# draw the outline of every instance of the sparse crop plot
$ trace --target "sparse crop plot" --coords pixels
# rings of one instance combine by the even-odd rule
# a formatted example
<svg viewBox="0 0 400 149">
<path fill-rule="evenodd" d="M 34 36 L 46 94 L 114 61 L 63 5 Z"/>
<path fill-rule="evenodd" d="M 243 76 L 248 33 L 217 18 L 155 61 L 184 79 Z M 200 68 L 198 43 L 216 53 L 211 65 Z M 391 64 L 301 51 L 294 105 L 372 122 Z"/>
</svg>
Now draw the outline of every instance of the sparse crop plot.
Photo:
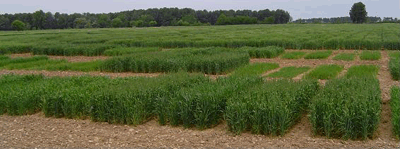
<svg viewBox="0 0 400 149">
<path fill-rule="evenodd" d="M 286 59 L 299 59 L 303 57 L 306 53 L 304 52 L 290 52 L 283 54 L 281 57 L 281 58 Z"/>
<path fill-rule="evenodd" d="M 329 57 L 331 54 L 332 56 L 332 51 L 316 51 L 318 52 L 307 53 L 309 54 L 305 55 L 304 59 L 325 59 Z"/>
<path fill-rule="evenodd" d="M 305 74 L 305 78 L 320 79 L 324 80 L 327 79 L 332 79 L 336 77 L 343 69 L 344 67 L 340 65 L 336 65 L 332 64 L 330 65 L 321 65 L 316 68 L 306 75 Z"/>
<path fill-rule="evenodd" d="M 381 55 L 380 51 L 363 51 L 360 55 L 360 59 L 363 60 L 377 60 L 381 59 Z"/>
<path fill-rule="evenodd" d="M 258 76 L 270 70 L 272 70 L 278 68 L 279 68 L 279 64 L 273 63 L 256 63 L 248 65 L 247 65 L 236 69 L 233 73 L 232 76 L 251 76 L 253 75 Z"/>
<path fill-rule="evenodd" d="M 292 66 L 290 67 L 285 67 L 276 72 L 270 74 L 266 77 L 279 78 L 287 78 L 289 79 L 297 76 L 308 71 L 311 68 L 309 67 L 296 67 Z"/>
<path fill-rule="evenodd" d="M 353 66 L 349 68 L 345 76 L 348 78 L 354 78 L 352 77 L 361 78 L 376 78 L 376 77 L 378 74 L 379 70 L 379 66 L 371 65 L 356 65 L 358 66 Z"/>
<path fill-rule="evenodd" d="M 352 61 L 354 60 L 356 55 L 353 53 L 341 53 L 332 58 L 335 60 L 351 61 Z"/>
<path fill-rule="evenodd" d="M 369 78 L 353 78 L 349 79 L 335 79 L 328 82 L 327 83 L 322 91 L 316 95 L 311 102 L 310 107 L 310 120 L 315 134 L 323 135 L 329 137 L 348 139 L 366 139 L 373 136 L 375 131 L 377 128 L 380 120 L 381 106 L 381 92 L 379 86 L 379 82 L 377 79 Z"/>
</svg>

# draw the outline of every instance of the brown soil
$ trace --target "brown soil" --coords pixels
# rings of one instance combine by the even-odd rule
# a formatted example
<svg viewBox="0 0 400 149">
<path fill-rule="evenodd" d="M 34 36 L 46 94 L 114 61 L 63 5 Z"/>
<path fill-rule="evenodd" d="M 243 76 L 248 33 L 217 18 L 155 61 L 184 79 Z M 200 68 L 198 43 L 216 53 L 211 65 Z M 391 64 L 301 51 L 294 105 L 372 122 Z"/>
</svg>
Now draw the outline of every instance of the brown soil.
<svg viewBox="0 0 400 149">
<path fill-rule="evenodd" d="M 86 62 L 98 60 L 104 60 L 110 58 L 106 56 L 92 56 L 94 57 L 86 56 L 52 56 L 48 55 L 49 59 L 59 60 L 61 59 L 65 59 L 69 62 Z M 10 56 L 11 58 L 22 57 L 30 57 L 35 56 L 30 53 L 25 53 L 21 54 L 11 54 Z"/>
<path fill-rule="evenodd" d="M 259 135 L 255 135 L 247 133 L 237 136 L 227 131 L 226 124 L 222 123 L 214 128 L 202 131 L 194 129 L 185 129 L 181 127 L 159 126 L 156 120 L 152 120 L 142 125 L 136 127 L 132 126 L 93 122 L 89 120 L 83 120 L 47 118 L 41 113 L 33 115 L 21 116 L 10 116 L 6 115 L 0 116 L 0 147 L 175 147 L 214 147 L 218 148 L 235 147 L 292 147 L 296 148 L 301 147 L 326 148 L 352 148 L 356 147 L 367 148 L 389 148 L 400 147 L 400 145 L 394 137 L 392 133 L 391 118 L 391 113 L 389 105 L 390 95 L 390 87 L 393 85 L 399 85 L 399 81 L 392 81 L 388 67 L 388 56 L 386 51 L 382 51 L 382 59 L 378 61 L 360 61 L 358 58 L 354 61 L 349 62 L 332 60 L 332 56 L 325 60 L 284 60 L 279 58 L 269 59 L 252 59 L 251 62 L 272 62 L 279 63 L 281 67 L 292 66 L 309 66 L 314 68 L 318 65 L 325 64 L 337 64 L 344 65 L 346 69 L 353 65 L 370 64 L 381 66 L 378 77 L 382 93 L 382 107 L 381 122 L 376 133 L 374 138 L 362 141 L 331 139 L 321 136 L 314 136 L 307 115 L 303 115 L 300 121 L 295 125 L 283 137 L 275 137 Z M 11 73 L 25 74 L 28 73 L 42 73 L 52 76 L 68 74 L 81 75 L 77 72 L 56 72 L 59 74 L 51 74 L 54 72 L 40 71 L 17 71 L 1 70 L 0 74 Z M 136 76 L 134 74 L 129 74 L 121 73 L 113 77 L 128 75 Z M 106 74 L 111 76 L 114 73 L 109 73 L 92 72 L 96 74 Z M 300 79 L 305 73 L 294 78 Z M 347 52 L 355 52 L 353 51 L 344 51 Z M 91 75 L 91 73 L 83 73 Z M 265 73 L 270 73 L 277 70 Z"/>
</svg>

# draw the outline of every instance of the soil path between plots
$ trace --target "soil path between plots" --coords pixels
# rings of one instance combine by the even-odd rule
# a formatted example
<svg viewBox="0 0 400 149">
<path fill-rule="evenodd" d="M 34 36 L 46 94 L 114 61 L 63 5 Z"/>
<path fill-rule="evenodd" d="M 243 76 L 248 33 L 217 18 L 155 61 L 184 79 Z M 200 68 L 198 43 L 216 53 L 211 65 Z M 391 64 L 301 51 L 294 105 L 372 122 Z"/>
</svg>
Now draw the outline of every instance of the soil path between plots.
<svg viewBox="0 0 400 149">
<path fill-rule="evenodd" d="M 303 115 L 299 122 L 290 129 L 287 134 L 281 137 L 274 137 L 244 133 L 238 137 L 228 131 L 225 122 L 213 128 L 201 131 L 194 129 L 185 129 L 181 127 L 164 126 L 160 126 L 156 120 L 152 120 L 142 125 L 137 126 L 117 125 L 105 123 L 93 122 L 89 120 L 80 120 L 60 118 L 46 118 L 41 112 L 37 114 L 24 116 L 10 116 L 6 115 L 0 116 L 0 147 L 188 147 L 192 148 L 197 147 L 214 147 L 218 148 L 235 147 L 310 147 L 318 148 L 328 147 L 352 148 L 356 147 L 369 148 L 373 147 L 378 148 L 387 148 L 400 147 L 400 144 L 394 139 L 391 129 L 389 99 L 390 101 L 390 87 L 399 83 L 398 81 L 392 81 L 389 72 L 387 51 L 382 51 L 382 60 L 376 61 L 361 61 L 357 60 L 352 62 L 325 60 L 293 60 L 267 59 L 256 59 L 251 61 L 256 62 L 274 62 L 279 63 L 281 67 L 292 66 L 316 66 L 322 64 L 327 64 L 331 63 L 344 65 L 348 68 L 352 65 L 370 64 L 379 65 L 380 69 L 378 77 L 382 94 L 382 109 L 381 122 L 374 138 L 364 141 L 360 141 L 333 139 L 313 135 L 311 125 L 306 114 Z M 2 75 L 4 71 L 0 71 Z"/>
</svg>

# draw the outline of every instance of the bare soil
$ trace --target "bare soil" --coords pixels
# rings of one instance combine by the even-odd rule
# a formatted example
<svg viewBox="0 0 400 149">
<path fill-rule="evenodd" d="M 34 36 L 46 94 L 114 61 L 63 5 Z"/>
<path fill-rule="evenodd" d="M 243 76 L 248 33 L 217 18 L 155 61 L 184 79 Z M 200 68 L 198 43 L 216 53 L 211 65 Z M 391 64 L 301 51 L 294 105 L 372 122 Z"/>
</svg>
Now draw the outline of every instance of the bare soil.
<svg viewBox="0 0 400 149">
<path fill-rule="evenodd" d="M 248 132 L 237 136 L 229 132 L 224 122 L 214 128 L 201 131 L 194 129 L 185 129 L 181 127 L 164 126 L 160 126 L 156 120 L 152 120 L 142 125 L 136 126 L 118 125 L 105 123 L 93 122 L 86 120 L 47 118 L 41 113 L 24 116 L 10 116 L 6 115 L 0 116 L 0 147 L 65 147 L 69 148 L 74 147 L 171 147 L 175 148 L 180 147 L 196 148 L 201 147 L 213 147 L 217 148 L 236 147 L 243 147 L 247 148 L 252 147 L 283 147 L 298 148 L 302 147 L 323 148 L 352 148 L 356 147 L 365 148 L 400 148 L 400 142 L 394 138 L 392 133 L 391 114 L 389 103 L 390 99 L 390 88 L 394 85 L 399 85 L 399 82 L 392 80 L 389 72 L 387 51 L 382 51 L 382 59 L 378 61 L 362 61 L 357 58 L 352 62 L 331 60 L 335 54 L 342 52 L 356 52 L 351 50 L 344 51 L 336 52 L 326 60 L 286 60 L 278 58 L 270 59 L 252 59 L 251 62 L 272 62 L 280 64 L 281 67 L 292 66 L 309 66 L 313 68 L 322 64 L 337 64 L 344 65 L 346 71 L 351 65 L 371 64 L 380 66 L 380 70 L 378 76 L 382 93 L 382 107 L 381 122 L 374 137 L 365 141 L 353 140 L 329 139 L 323 136 L 314 136 L 311 125 L 306 114 L 282 137 L 276 137 L 260 135 L 255 135 Z M 82 73 L 80 72 L 62 72 L 32 71 L 17 71 L 1 70 L 0 74 L 13 73 L 21 74 L 32 73 L 42 73 L 51 76 L 86 75 L 91 73 L 98 74 L 102 74 L 101 72 Z M 123 74 L 114 74 L 114 77 L 134 75 L 134 76 L 139 74 Z M 305 73 L 293 78 L 300 80 Z M 267 74 L 280 69 L 276 69 L 265 73 Z M 113 75 L 113 73 L 102 73 L 109 75 Z M 327 80 L 320 80 L 323 82 Z"/>
</svg>

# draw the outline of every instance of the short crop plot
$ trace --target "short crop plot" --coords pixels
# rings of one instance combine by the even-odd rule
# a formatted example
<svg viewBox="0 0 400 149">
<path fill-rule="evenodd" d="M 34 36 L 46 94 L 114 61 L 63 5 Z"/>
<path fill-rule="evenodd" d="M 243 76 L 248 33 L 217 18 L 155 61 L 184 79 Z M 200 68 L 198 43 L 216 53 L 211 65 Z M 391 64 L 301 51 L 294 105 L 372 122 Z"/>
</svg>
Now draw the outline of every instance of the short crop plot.
<svg viewBox="0 0 400 149">
<path fill-rule="evenodd" d="M 340 65 L 336 65 L 332 64 L 333 65 L 321 65 L 316 68 L 306 75 L 305 78 L 319 79 L 323 79 L 323 80 L 327 79 L 331 79 L 336 77 L 343 69 L 344 67 Z"/>
<path fill-rule="evenodd" d="M 340 53 L 333 58 L 335 60 L 352 61 L 355 59 L 355 54 L 353 53 Z"/>
<path fill-rule="evenodd" d="M 308 54 L 303 58 L 306 59 L 325 59 L 329 57 L 331 54 L 332 56 L 332 51 L 315 51 L 317 52 L 313 52 Z"/>
<path fill-rule="evenodd" d="M 267 76 L 267 77 L 278 78 L 292 78 L 297 76 L 308 71 L 311 68 L 309 67 L 297 67 L 291 66 L 293 67 L 285 67 L 281 69 L 277 72 L 272 73 Z"/>
<path fill-rule="evenodd" d="M 368 137 L 372 137 L 379 124 L 381 109 L 381 99 L 379 83 L 378 79 L 368 78 L 370 79 L 362 78 L 353 78 L 349 79 L 337 79 L 327 82 L 324 88 L 320 93 L 316 95 L 311 102 L 310 107 L 310 120 L 315 134 L 323 135 L 329 137 L 348 139 L 367 139 Z"/>
<path fill-rule="evenodd" d="M 232 76 L 249 76 L 253 75 L 258 76 L 270 70 L 272 70 L 278 68 L 279 68 L 279 64 L 273 63 L 255 63 L 253 64 L 247 65 L 236 69 L 233 73 Z"/>
<path fill-rule="evenodd" d="M 303 57 L 306 53 L 304 52 L 287 52 L 289 53 L 285 53 L 285 54 L 281 56 L 281 58 L 286 59 L 299 59 Z"/>
<path fill-rule="evenodd" d="M 257 48 L 253 47 L 246 47 L 240 48 L 237 50 L 242 51 L 248 51 L 249 54 L 251 58 L 272 58 L 277 57 L 286 51 L 285 50 L 285 49 L 281 47 L 273 46 L 270 46 L 266 47 L 261 47 Z"/>
<path fill-rule="evenodd" d="M 366 78 L 364 77 L 372 78 L 376 78 L 376 77 L 378 74 L 379 70 L 379 66 L 371 65 L 359 65 L 357 66 L 353 66 L 349 68 L 347 73 L 346 73 L 345 77 L 350 78 L 356 77 L 357 78 Z"/>
<path fill-rule="evenodd" d="M 363 51 L 360 56 L 360 59 L 363 60 L 379 60 L 381 58 L 381 54 L 380 51 Z"/>
</svg>

